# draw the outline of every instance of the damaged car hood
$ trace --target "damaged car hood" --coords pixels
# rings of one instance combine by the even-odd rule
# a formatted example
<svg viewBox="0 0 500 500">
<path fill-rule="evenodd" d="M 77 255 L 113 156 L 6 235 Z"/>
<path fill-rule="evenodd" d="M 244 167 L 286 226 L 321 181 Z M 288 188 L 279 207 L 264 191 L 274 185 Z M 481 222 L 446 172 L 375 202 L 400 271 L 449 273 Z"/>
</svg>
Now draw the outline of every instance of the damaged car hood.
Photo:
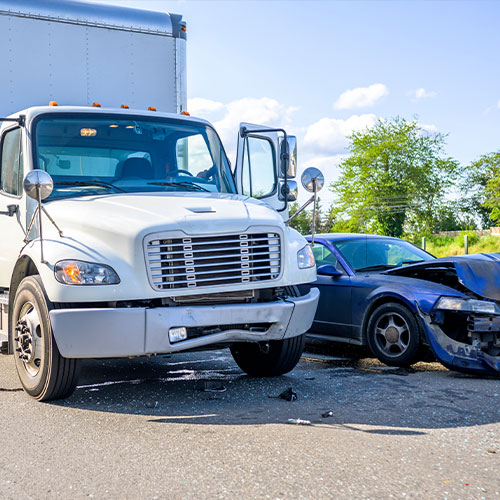
<svg viewBox="0 0 500 500">
<path fill-rule="evenodd" d="M 490 253 L 448 257 L 428 261 L 388 270 L 384 274 L 404 276 L 439 283 L 465 292 L 469 291 L 479 296 L 500 302 L 500 253 Z"/>
</svg>

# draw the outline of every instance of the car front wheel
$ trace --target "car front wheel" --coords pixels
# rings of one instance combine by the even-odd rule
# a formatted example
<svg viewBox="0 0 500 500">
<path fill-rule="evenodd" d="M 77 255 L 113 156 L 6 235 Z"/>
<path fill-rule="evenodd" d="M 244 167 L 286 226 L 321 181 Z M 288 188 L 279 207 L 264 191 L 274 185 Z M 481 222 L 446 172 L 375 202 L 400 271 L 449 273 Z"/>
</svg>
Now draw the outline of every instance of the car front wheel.
<svg viewBox="0 0 500 500">
<path fill-rule="evenodd" d="M 372 352 L 379 360 L 388 365 L 393 366 L 408 366 L 418 361 L 420 342 L 419 327 L 416 319 L 412 312 L 404 306 L 398 303 L 391 302 L 382 305 L 375 309 L 368 320 L 367 331 L 367 338 L 368 344 Z"/>
</svg>

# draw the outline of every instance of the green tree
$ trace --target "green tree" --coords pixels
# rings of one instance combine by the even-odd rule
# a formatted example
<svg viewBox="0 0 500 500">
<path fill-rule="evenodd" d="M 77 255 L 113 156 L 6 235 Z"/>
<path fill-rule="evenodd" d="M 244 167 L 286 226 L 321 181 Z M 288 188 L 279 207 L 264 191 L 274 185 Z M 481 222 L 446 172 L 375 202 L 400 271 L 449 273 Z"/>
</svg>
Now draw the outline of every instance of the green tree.
<svg viewBox="0 0 500 500">
<path fill-rule="evenodd" d="M 442 203 L 447 190 L 453 183 L 458 171 L 458 162 L 443 155 L 446 135 L 439 133 L 428 134 L 416 121 L 408 121 L 400 117 L 385 121 L 381 119 L 372 127 L 353 133 L 350 138 L 349 155 L 340 165 L 340 177 L 330 188 L 337 196 L 338 200 L 333 209 L 336 230 L 380 233 L 393 236 L 402 236 L 405 231 L 431 231 L 439 217 L 438 208 Z"/>
<path fill-rule="evenodd" d="M 461 187 L 463 195 L 463 206 L 470 213 L 480 219 L 483 228 L 488 228 L 494 224 L 500 222 L 499 203 L 499 190 L 498 186 L 500 175 L 500 151 L 482 155 L 479 159 L 473 162 L 467 167 L 463 182 Z"/>
</svg>

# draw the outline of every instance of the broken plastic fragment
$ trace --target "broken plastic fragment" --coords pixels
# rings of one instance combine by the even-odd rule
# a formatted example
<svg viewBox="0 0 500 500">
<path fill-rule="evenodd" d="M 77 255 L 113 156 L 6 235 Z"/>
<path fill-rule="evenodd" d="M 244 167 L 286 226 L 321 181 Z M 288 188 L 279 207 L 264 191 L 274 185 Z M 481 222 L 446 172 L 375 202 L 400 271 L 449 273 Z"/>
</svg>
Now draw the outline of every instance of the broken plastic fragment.
<svg viewBox="0 0 500 500">
<path fill-rule="evenodd" d="M 333 411 L 329 411 L 322 413 L 321 416 L 323 418 L 333 417 Z"/>
<path fill-rule="evenodd" d="M 288 419 L 288 422 L 292 424 L 299 425 L 312 425 L 311 421 L 307 420 L 297 419 Z"/>
</svg>

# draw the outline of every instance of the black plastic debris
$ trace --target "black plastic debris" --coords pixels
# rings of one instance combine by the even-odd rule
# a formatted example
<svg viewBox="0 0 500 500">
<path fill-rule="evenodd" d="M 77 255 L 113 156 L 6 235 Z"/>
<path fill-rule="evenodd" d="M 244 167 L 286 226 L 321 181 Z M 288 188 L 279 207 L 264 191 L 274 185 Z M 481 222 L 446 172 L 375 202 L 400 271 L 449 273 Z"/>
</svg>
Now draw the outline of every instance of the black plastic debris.
<svg viewBox="0 0 500 500">
<path fill-rule="evenodd" d="M 283 399 L 287 401 L 293 401 L 297 400 L 297 395 L 298 394 L 293 391 L 292 387 L 289 387 L 280 394 L 277 396 L 273 396 L 271 395 L 268 397 L 273 398 L 278 398 Z"/>
<path fill-rule="evenodd" d="M 227 388 L 219 382 L 215 381 L 200 381 L 200 382 L 196 384 L 197 391 L 198 390 L 199 390 L 203 392 L 220 393 L 224 392 L 228 389 Z"/>
<path fill-rule="evenodd" d="M 322 418 L 326 418 L 333 417 L 334 414 L 333 411 L 328 411 L 321 414 L 321 416 Z"/>
</svg>

